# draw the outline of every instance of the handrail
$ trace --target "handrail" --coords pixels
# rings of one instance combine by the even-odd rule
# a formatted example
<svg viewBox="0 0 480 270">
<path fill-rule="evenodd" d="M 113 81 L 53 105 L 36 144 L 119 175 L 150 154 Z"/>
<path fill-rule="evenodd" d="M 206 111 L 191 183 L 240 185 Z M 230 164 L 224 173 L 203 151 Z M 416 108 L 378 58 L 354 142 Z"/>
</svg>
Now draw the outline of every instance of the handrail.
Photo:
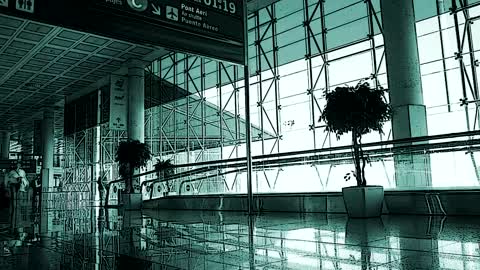
<svg viewBox="0 0 480 270">
<path fill-rule="evenodd" d="M 362 144 L 364 148 L 392 145 L 395 145 L 384 150 L 396 151 L 400 151 L 404 149 L 418 148 L 420 146 L 432 146 L 436 144 L 409 145 L 402 145 L 402 144 L 423 142 L 433 140 L 450 139 L 464 137 L 471 137 L 480 135 L 480 131 L 469 131 L 465 132 L 451 133 L 446 134 L 400 139 L 375 142 Z M 186 174 L 190 175 L 196 171 L 206 170 L 207 171 L 224 167 L 238 166 L 246 162 L 246 158 L 233 158 L 235 159 L 209 161 L 193 163 L 173 165 L 172 168 L 179 168 L 208 165 L 218 165 L 213 168 L 206 167 L 195 169 L 191 171 L 173 175 L 166 179 L 155 179 L 144 181 L 141 185 L 141 190 L 145 184 L 153 182 L 157 183 L 169 181 L 176 178 L 180 175 Z M 336 151 L 347 150 L 351 149 L 350 145 L 341 146 L 308 150 L 297 151 L 275 154 L 255 156 L 251 159 L 256 160 L 279 158 L 289 156 L 293 156 L 313 154 L 317 154 Z M 108 197 L 110 193 L 110 186 L 116 183 L 124 182 L 125 178 L 121 178 L 107 183 L 107 192 L 106 205 L 108 205 Z M 156 172 L 156 170 L 149 171 L 132 176 L 133 177 L 139 177 L 149 175 Z M 474 140 L 470 139 L 463 141 L 458 141 L 464 143 L 469 141 L 472 142 L 480 142 L 480 140 L 476 139 Z M 452 144 L 453 142 L 446 142 Z M 369 152 L 373 150 L 366 150 Z"/>
<path fill-rule="evenodd" d="M 387 146 L 385 145 L 411 143 L 422 142 L 430 140 L 449 139 L 453 138 L 473 136 L 480 135 L 480 130 L 478 131 L 473 131 L 427 136 L 410 138 L 384 141 L 369 143 L 364 143 L 362 147 Z M 274 158 L 286 156 L 292 156 L 296 155 L 320 153 L 324 152 L 328 152 L 351 149 L 351 145 L 344 145 L 346 146 L 341 146 L 326 148 L 307 150 L 287 152 L 286 153 L 262 155 L 252 157 L 254 160 L 263 159 Z M 219 160 L 209 161 L 194 163 L 190 163 L 173 165 L 172 168 L 181 168 L 185 167 L 209 165 L 222 164 L 226 164 L 233 163 L 246 160 L 246 158 L 233 158 L 235 159 Z M 156 172 L 156 170 L 152 170 L 150 171 L 135 175 L 133 177 L 145 176 L 150 174 Z M 391 149 L 399 150 L 405 147 L 405 146 L 395 146 Z M 111 183 L 120 182 L 126 179 L 119 179 L 109 182 Z M 408 148 L 412 146 L 406 146 Z"/>
<path fill-rule="evenodd" d="M 180 183 L 179 190 L 179 195 L 181 195 L 181 191 L 184 184 L 187 183 L 196 182 L 205 179 L 207 179 L 211 176 L 204 176 L 202 177 L 193 179 L 185 180 Z M 246 170 L 246 168 L 242 169 L 240 169 L 232 170 L 220 173 L 214 176 L 216 176 L 225 175 L 233 173 L 241 172 Z M 152 195 L 150 195 L 150 200 L 152 199 Z"/>
<path fill-rule="evenodd" d="M 341 163 L 348 159 L 351 159 L 351 152 L 346 153 L 344 152 L 328 155 L 320 155 L 304 157 L 296 157 L 281 159 L 254 162 L 253 165 L 254 169 L 259 169 L 272 168 L 298 165 L 298 162 L 306 162 L 318 164 L 324 159 L 330 163 Z M 408 152 L 411 154 L 426 154 L 447 152 L 451 152 L 452 149 L 444 149 L 447 147 L 455 147 L 464 146 L 460 148 L 453 149 L 455 151 L 465 151 L 480 150 L 480 146 L 472 148 L 472 145 L 480 145 L 480 139 L 473 140 L 467 141 L 446 142 L 431 144 L 414 145 L 416 152 Z M 395 155 L 390 150 L 394 148 L 381 148 L 383 149 L 366 150 L 365 154 L 374 154 L 375 156 L 370 158 L 373 160 L 377 160 Z M 143 188 L 143 184 L 164 182 L 193 174 L 190 170 L 188 173 L 182 173 L 173 175 L 166 179 L 154 179 L 146 181 L 142 183 L 142 190 Z M 201 181 L 212 176 L 203 176 L 193 179 L 185 180 L 180 183 L 179 193 L 180 195 L 184 183 Z M 223 175 L 235 172 L 243 171 L 246 169 L 244 168 L 217 174 L 213 176 Z M 236 166 L 228 165 L 224 165 L 216 168 L 210 168 L 209 170 L 225 168 L 226 167 L 231 168 Z M 400 148 L 412 150 L 410 146 L 397 147 Z M 153 191 L 153 187 L 149 198 L 151 199 Z M 244 163 L 240 164 L 235 164 L 245 167 Z M 333 158 L 335 161 L 331 162 Z"/>
</svg>

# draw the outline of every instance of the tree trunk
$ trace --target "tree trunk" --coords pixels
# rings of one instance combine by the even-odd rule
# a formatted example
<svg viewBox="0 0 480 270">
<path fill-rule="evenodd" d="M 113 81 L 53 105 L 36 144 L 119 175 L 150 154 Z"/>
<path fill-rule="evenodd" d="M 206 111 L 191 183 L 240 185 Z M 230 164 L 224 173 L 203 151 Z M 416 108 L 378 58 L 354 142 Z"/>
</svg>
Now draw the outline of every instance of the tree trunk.
<svg viewBox="0 0 480 270">
<path fill-rule="evenodd" d="M 129 195 L 130 194 L 134 193 L 133 186 L 133 180 L 134 170 L 130 167 L 132 166 L 128 165 L 128 175 L 129 175 L 127 179 L 125 180 L 126 184 L 126 191 Z"/>
<path fill-rule="evenodd" d="M 357 134 L 354 130 L 352 133 L 352 140 L 353 144 L 355 169 L 356 174 L 357 186 L 362 186 L 362 180 L 363 178 L 362 171 L 360 163 L 360 149 L 358 141 Z"/>
<path fill-rule="evenodd" d="M 367 184 L 365 175 L 366 159 L 364 155 L 361 139 L 361 135 L 358 140 L 359 142 L 360 156 L 361 162 L 362 160 L 362 165 L 361 169 L 362 173 L 362 186 L 366 186 Z"/>
<path fill-rule="evenodd" d="M 133 173 L 132 173 L 129 178 L 128 183 L 129 181 L 129 188 L 128 192 L 129 194 L 133 194 L 134 193 L 133 182 Z"/>
</svg>

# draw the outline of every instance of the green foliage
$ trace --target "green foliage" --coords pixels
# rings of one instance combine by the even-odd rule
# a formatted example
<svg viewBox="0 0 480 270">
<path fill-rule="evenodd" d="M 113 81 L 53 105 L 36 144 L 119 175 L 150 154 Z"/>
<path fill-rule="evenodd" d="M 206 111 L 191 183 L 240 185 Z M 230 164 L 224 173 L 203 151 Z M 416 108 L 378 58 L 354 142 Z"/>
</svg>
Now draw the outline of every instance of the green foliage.
<svg viewBox="0 0 480 270">
<path fill-rule="evenodd" d="M 129 140 L 120 142 L 119 146 L 116 153 L 115 161 L 119 163 L 119 173 L 122 178 L 128 178 L 132 176 L 135 169 L 143 168 L 146 167 L 148 161 L 152 158 L 152 154 L 150 150 L 148 145 L 137 140 Z"/>
<path fill-rule="evenodd" d="M 352 176 L 356 178 L 358 186 L 366 186 L 365 171 L 365 165 L 368 159 L 364 154 L 361 141 L 362 135 L 375 131 L 383 133 L 383 126 L 385 122 L 391 119 L 392 113 L 391 107 L 387 102 L 384 95 L 386 91 L 383 89 L 376 89 L 370 88 L 369 83 L 363 82 L 354 87 L 338 87 L 333 91 L 326 94 L 326 99 L 327 103 L 322 114 L 320 121 L 324 121 L 326 125 L 326 131 L 335 133 L 337 138 L 346 133 L 352 133 L 352 140 L 353 154 L 355 165 L 355 171 L 347 174 L 344 179 L 348 181 Z"/>
<path fill-rule="evenodd" d="M 157 173 L 159 173 L 163 171 L 163 177 L 166 178 L 167 178 L 174 174 L 174 168 L 173 170 L 174 165 L 172 163 L 171 159 L 166 160 L 162 161 L 161 159 L 157 159 L 157 163 L 154 166 Z"/>
<path fill-rule="evenodd" d="M 365 82 L 355 87 L 338 87 L 333 91 L 326 94 L 326 99 L 327 103 L 322 114 L 321 118 L 326 124 L 326 130 L 335 133 L 338 137 L 345 133 L 354 132 L 357 138 L 372 131 L 383 133 L 383 124 L 391 118 L 391 109 L 384 96 L 385 90 L 381 89 L 376 89 L 370 88 L 369 84 Z"/>
<path fill-rule="evenodd" d="M 171 160 L 170 159 L 162 161 L 161 159 L 157 159 L 157 163 L 154 165 L 155 169 L 157 172 L 157 176 L 161 179 L 167 179 L 172 176 L 175 172 L 174 167 Z M 166 183 L 167 192 L 171 191 L 173 187 L 172 181 L 167 180 Z"/>
</svg>

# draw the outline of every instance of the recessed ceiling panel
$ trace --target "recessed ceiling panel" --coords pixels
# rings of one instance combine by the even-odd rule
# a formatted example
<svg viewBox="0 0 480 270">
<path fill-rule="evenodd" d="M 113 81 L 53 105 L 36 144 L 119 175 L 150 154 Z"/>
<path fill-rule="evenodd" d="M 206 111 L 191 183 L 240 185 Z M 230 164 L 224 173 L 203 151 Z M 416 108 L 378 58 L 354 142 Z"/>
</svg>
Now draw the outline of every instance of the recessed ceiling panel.
<svg viewBox="0 0 480 270">
<path fill-rule="evenodd" d="M 108 58 L 101 57 L 95 56 L 91 56 L 93 57 L 88 58 L 88 61 L 99 63 L 104 63 L 108 61 L 110 59 Z"/>
<path fill-rule="evenodd" d="M 31 128 L 31 120 L 38 116 L 42 109 L 57 104 L 63 104 L 64 97 L 84 91 L 88 87 L 124 65 L 124 61 L 119 61 L 119 55 L 128 54 L 140 59 L 144 57 L 141 53 L 150 52 L 157 48 L 150 48 L 94 35 L 65 29 L 41 23 L 11 17 L 0 14 L 0 120 L 4 120 L 3 127 L 13 123 Z M 55 134 L 62 134 L 62 119 L 59 119 L 60 131 Z M 62 117 L 61 112 L 57 116 Z"/>
<path fill-rule="evenodd" d="M 149 48 L 141 47 L 137 47 L 130 51 L 133 53 L 142 55 L 146 55 L 152 53 L 153 50 Z"/>
<path fill-rule="evenodd" d="M 97 63 L 87 62 L 89 61 L 85 61 L 81 63 L 78 66 L 91 69 L 95 68 L 99 65 Z"/>
<path fill-rule="evenodd" d="M 7 54 L 14 55 L 22 57 L 26 55 L 29 51 L 28 50 L 20 49 L 13 47 L 9 47 L 5 49 L 5 53 Z"/>
<path fill-rule="evenodd" d="M 42 70 L 42 67 L 33 65 L 29 65 L 27 64 L 23 66 L 22 69 L 30 71 L 38 71 Z"/>
<path fill-rule="evenodd" d="M 34 59 L 31 60 L 26 63 L 29 65 L 34 65 L 43 67 L 44 66 L 50 63 L 47 61 L 40 60 Z"/>
<path fill-rule="evenodd" d="M 78 60 L 71 59 L 67 58 L 62 58 L 58 60 L 57 59 L 57 63 L 61 63 L 63 64 L 70 65 L 70 66 L 75 64 L 78 63 Z"/>
<path fill-rule="evenodd" d="M 85 42 L 88 43 L 100 46 L 102 46 L 108 42 L 109 40 L 104 38 L 93 36 L 89 36 L 86 40 L 85 38 Z"/>
<path fill-rule="evenodd" d="M 39 53 L 34 56 L 35 59 L 39 59 L 49 61 L 53 61 L 55 58 L 55 56 Z"/>
<path fill-rule="evenodd" d="M 86 57 L 88 55 L 86 54 L 77 52 L 73 52 L 71 51 L 69 52 L 64 56 L 75 59 L 82 59 Z"/>
<path fill-rule="evenodd" d="M 79 40 L 86 35 L 84 34 L 79 32 L 67 30 L 63 30 L 58 36 L 64 38 L 75 40 Z"/>
<path fill-rule="evenodd" d="M 50 32 L 53 28 L 53 27 L 42 24 L 31 22 L 24 28 L 27 30 L 41 34 L 46 34 Z M 20 25 L 16 26 L 17 27 Z"/>
<path fill-rule="evenodd" d="M 11 28 L 1 27 L 0 25 L 0 35 L 5 36 L 12 36 L 15 32 L 15 30 Z"/>
<path fill-rule="evenodd" d="M 10 55 L 12 54 L 2 54 L 1 56 L 0 54 L 0 58 L 7 61 L 17 62 L 18 61 L 22 58 L 21 57 Z"/>
<path fill-rule="evenodd" d="M 98 49 L 98 47 L 96 46 L 86 44 L 82 43 L 80 44 L 75 47 L 75 49 L 87 52 L 92 52 Z"/>
<path fill-rule="evenodd" d="M 16 28 L 20 27 L 23 22 L 23 20 L 10 17 L 0 17 L 0 25 L 9 27 Z"/>
<path fill-rule="evenodd" d="M 55 38 L 48 43 L 52 45 L 68 48 L 71 47 L 74 43 L 73 41 L 65 39 Z"/>
<path fill-rule="evenodd" d="M 3 67 L 9 68 L 13 67 L 16 63 L 17 62 L 6 61 L 8 60 L 2 60 L 4 61 L 0 61 L 0 66 Z"/>
<path fill-rule="evenodd" d="M 29 43 L 17 40 L 13 40 L 11 44 L 9 45 L 12 47 L 26 50 L 30 50 L 34 48 L 35 47 L 35 43 Z"/>
<path fill-rule="evenodd" d="M 30 32 L 22 31 L 23 32 L 19 33 L 17 37 L 21 39 L 27 40 L 29 41 L 38 42 L 44 38 L 45 36 L 43 35 Z"/>
<path fill-rule="evenodd" d="M 112 56 L 116 56 L 122 52 L 115 50 L 108 49 L 107 48 L 100 50 L 98 53 L 102 55 L 114 57 Z"/>
<path fill-rule="evenodd" d="M 55 48 L 49 47 L 45 47 L 41 49 L 40 52 L 53 55 L 58 55 L 64 52 L 64 50 L 62 49 Z"/>
<path fill-rule="evenodd" d="M 1 12 L 27 18 L 33 20 L 52 24 L 82 31 L 89 31 L 113 38 L 125 41 L 133 41 L 139 44 L 153 44 L 179 51 L 189 52 L 232 62 L 240 64 L 244 62 L 244 17 L 243 12 L 244 0 L 230 0 L 221 2 L 213 1 L 180 1 L 176 0 L 146 1 L 137 2 L 133 5 L 127 1 L 77 1 L 55 0 L 43 0 L 37 2 L 32 10 L 25 12 L 20 11 L 13 5 L 6 7 L 0 7 Z M 59 36 L 74 40 L 81 40 L 84 36 L 77 31 L 65 30 Z"/>
<path fill-rule="evenodd" d="M 119 51 L 124 51 L 128 49 L 133 45 L 121 42 L 113 42 L 113 43 L 107 46 L 108 47 L 114 49 L 121 50 Z"/>
</svg>

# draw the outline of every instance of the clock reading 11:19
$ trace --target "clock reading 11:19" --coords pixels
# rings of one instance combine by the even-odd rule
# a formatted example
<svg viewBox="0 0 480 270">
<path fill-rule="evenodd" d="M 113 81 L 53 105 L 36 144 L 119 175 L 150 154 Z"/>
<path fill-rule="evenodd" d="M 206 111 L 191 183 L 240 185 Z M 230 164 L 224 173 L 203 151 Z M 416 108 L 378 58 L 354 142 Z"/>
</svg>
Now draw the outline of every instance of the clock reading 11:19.
<svg viewBox="0 0 480 270">
<path fill-rule="evenodd" d="M 237 10 L 236 2 L 229 0 L 189 0 L 195 2 L 204 4 L 204 5 L 218 9 L 228 13 L 235 14 L 236 14 Z"/>
</svg>

